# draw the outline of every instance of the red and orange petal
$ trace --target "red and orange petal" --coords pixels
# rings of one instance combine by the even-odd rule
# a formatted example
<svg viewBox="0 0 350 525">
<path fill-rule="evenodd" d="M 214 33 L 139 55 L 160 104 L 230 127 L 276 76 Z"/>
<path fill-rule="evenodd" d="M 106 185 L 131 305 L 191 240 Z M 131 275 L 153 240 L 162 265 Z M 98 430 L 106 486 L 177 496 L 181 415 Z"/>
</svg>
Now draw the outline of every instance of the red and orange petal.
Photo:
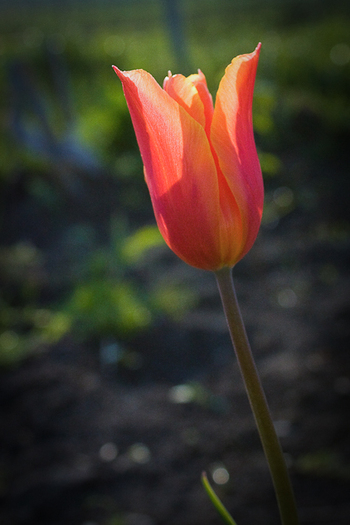
<svg viewBox="0 0 350 525">
<path fill-rule="evenodd" d="M 196 120 L 206 129 L 208 135 L 213 112 L 213 107 L 212 98 L 207 88 L 205 76 L 200 70 L 198 74 L 194 74 L 187 77 L 179 74 L 173 75 L 169 72 L 169 76 L 165 78 L 163 86 L 165 91 L 175 100 Z"/>
<path fill-rule="evenodd" d="M 260 44 L 253 53 L 236 57 L 226 69 L 225 74 L 220 83 L 216 98 L 215 106 L 211 129 L 211 141 L 218 157 L 220 167 L 235 198 L 241 213 L 244 242 L 241 258 L 251 247 L 259 230 L 263 204 L 263 185 L 261 171 L 254 140 L 252 121 L 252 105 L 254 84 L 260 48 Z"/>
<path fill-rule="evenodd" d="M 122 82 L 145 168 L 146 180 L 150 193 L 156 218 L 161 232 L 170 248 L 189 264 L 204 269 L 215 269 L 220 263 L 221 253 L 220 244 L 221 210 L 217 174 L 209 143 L 203 127 L 158 85 L 151 75 L 141 70 L 122 72 L 114 68 Z"/>
</svg>

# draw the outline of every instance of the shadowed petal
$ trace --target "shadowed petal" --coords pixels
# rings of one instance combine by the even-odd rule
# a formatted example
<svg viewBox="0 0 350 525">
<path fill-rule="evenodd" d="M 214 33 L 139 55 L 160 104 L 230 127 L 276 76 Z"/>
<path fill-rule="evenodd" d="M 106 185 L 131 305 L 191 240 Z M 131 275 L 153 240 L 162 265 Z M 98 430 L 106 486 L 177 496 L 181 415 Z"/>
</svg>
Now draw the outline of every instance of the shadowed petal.
<svg viewBox="0 0 350 525">
<path fill-rule="evenodd" d="M 211 129 L 211 140 L 219 160 L 220 167 L 234 196 L 241 213 L 243 236 L 242 257 L 251 247 L 256 237 L 260 225 L 263 203 L 263 187 L 261 171 L 254 140 L 252 121 L 252 103 L 255 78 L 260 48 L 260 44 L 253 53 L 236 57 L 226 69 L 225 74 L 220 83 L 216 98 L 215 107 Z"/>
</svg>

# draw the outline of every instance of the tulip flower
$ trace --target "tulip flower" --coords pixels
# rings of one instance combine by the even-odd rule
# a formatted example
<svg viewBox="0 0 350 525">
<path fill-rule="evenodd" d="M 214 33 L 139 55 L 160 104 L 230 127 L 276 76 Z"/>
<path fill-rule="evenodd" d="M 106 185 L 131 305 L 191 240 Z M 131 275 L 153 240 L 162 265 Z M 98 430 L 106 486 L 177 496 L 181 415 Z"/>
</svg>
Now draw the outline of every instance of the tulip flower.
<svg viewBox="0 0 350 525">
<path fill-rule="evenodd" d="M 144 70 L 121 71 L 113 66 L 122 83 L 144 165 L 145 177 L 149 190 L 158 226 L 168 246 L 182 259 L 189 264 L 198 268 L 216 271 L 224 267 L 233 267 L 252 247 L 260 226 L 263 204 L 263 187 L 262 176 L 254 140 L 252 121 L 252 103 L 255 78 L 260 48 L 260 43 L 253 53 L 237 56 L 227 68 L 219 86 L 214 107 L 204 74 L 200 71 L 187 77 L 169 72 L 162 89 L 152 76 Z"/>
<path fill-rule="evenodd" d="M 233 285 L 231 268 L 252 248 L 260 226 L 263 204 L 263 181 L 253 135 L 252 118 L 252 103 L 255 78 L 260 49 L 260 43 L 253 53 L 237 56 L 226 69 L 219 85 L 214 108 L 204 74 L 200 71 L 187 77 L 170 74 L 164 79 L 163 90 L 152 76 L 143 70 L 121 71 L 113 66 L 122 83 L 143 161 L 146 179 L 159 229 L 168 245 L 181 259 L 197 268 L 214 271 L 216 278 L 234 349 L 269 467 L 279 507 L 282 525 L 299 525 L 294 496 L 285 461 L 250 347 Z M 204 474 L 203 484 L 212 502 L 227 524 L 234 525 L 233 519 L 217 497 Z"/>
</svg>

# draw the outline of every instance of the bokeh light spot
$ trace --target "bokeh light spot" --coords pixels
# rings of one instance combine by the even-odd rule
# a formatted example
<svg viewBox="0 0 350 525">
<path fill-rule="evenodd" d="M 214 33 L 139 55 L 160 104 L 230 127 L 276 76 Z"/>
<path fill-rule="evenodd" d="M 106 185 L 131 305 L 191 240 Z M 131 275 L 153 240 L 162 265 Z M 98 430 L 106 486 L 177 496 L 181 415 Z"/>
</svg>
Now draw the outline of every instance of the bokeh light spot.
<svg viewBox="0 0 350 525">
<path fill-rule="evenodd" d="M 212 477 L 214 482 L 219 485 L 223 485 L 227 483 L 228 482 L 230 477 L 228 472 L 226 468 L 225 467 L 221 465 L 222 466 L 216 466 L 212 471 Z"/>
<path fill-rule="evenodd" d="M 151 453 L 148 447 L 145 445 L 141 443 L 134 443 L 128 450 L 128 454 L 131 460 L 136 463 L 140 464 L 144 464 L 150 461 L 151 457 Z"/>
<path fill-rule="evenodd" d="M 106 443 L 101 447 L 99 451 L 99 455 L 102 461 L 109 462 L 113 461 L 117 456 L 118 454 L 118 450 L 117 446 L 113 443 L 111 442 L 107 442 L 109 443 Z"/>
</svg>

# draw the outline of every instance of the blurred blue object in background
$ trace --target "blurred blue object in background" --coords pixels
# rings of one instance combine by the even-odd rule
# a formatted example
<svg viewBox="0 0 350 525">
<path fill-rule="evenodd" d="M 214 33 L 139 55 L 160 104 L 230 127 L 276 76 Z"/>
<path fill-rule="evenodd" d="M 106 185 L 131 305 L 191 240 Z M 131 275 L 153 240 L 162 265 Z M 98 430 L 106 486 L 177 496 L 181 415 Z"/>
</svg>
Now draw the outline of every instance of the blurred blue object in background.
<svg viewBox="0 0 350 525">
<path fill-rule="evenodd" d="M 83 141 L 76 124 L 74 107 L 71 98 L 71 89 L 69 83 L 69 75 L 63 57 L 54 53 L 47 49 L 46 55 L 51 77 L 51 86 L 52 92 L 50 101 L 41 84 L 34 68 L 29 64 L 19 60 L 11 60 L 8 65 L 9 113 L 9 128 L 14 137 L 21 147 L 28 151 L 31 156 L 39 158 L 49 163 L 56 173 L 60 183 L 66 191 L 76 197 L 84 193 L 84 177 L 97 178 L 104 170 L 90 146 Z"/>
<path fill-rule="evenodd" d="M 191 74 L 190 52 L 186 41 L 182 9 L 182 4 L 180 4 L 179 0 L 162 0 L 164 7 L 166 20 L 173 49 L 178 64 L 179 71 L 186 75 Z"/>
</svg>

